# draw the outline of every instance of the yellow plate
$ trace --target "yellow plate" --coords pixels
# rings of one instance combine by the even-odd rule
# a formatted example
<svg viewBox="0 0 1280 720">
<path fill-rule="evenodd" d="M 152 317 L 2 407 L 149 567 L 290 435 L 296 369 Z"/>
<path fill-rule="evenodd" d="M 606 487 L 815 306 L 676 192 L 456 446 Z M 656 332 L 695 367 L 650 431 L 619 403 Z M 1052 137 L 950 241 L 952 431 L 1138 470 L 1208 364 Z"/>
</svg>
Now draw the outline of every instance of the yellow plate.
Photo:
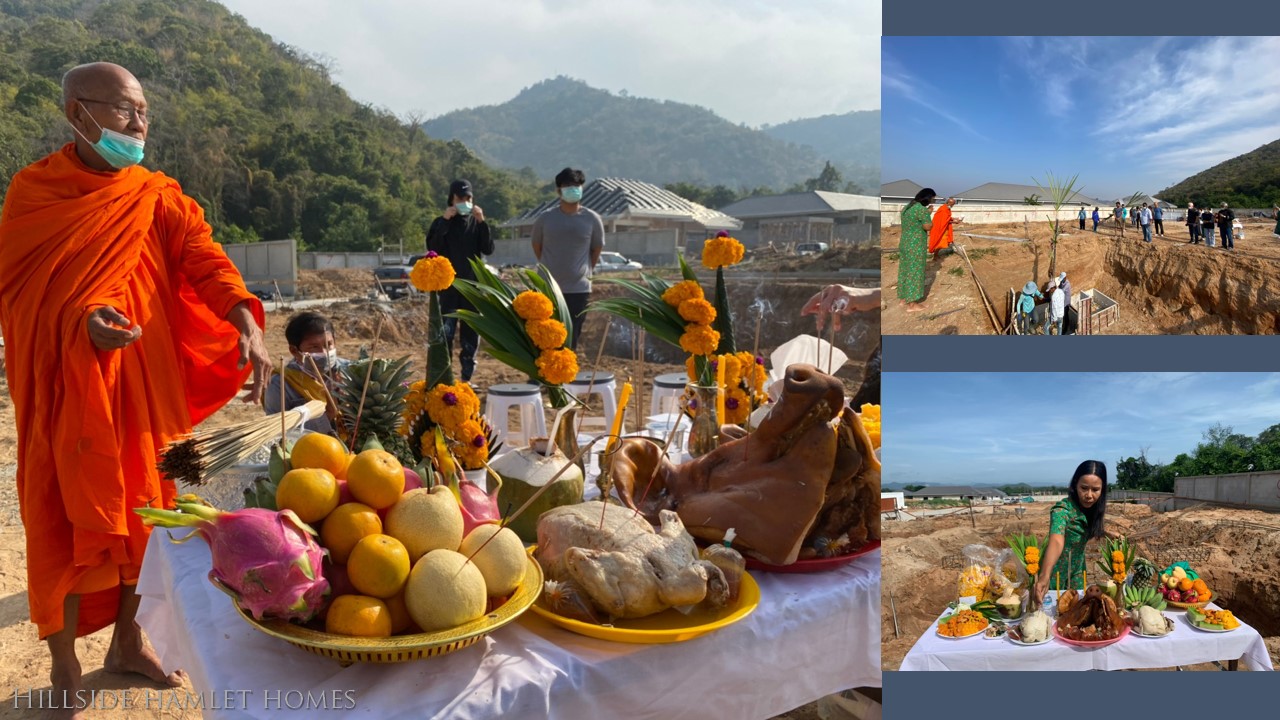
<svg viewBox="0 0 1280 720">
<path fill-rule="evenodd" d="M 693 639 L 738 622 L 752 613 L 760 603 L 760 590 L 755 580 L 744 570 L 740 584 L 739 596 L 736 605 L 715 611 L 699 609 L 686 616 L 673 608 L 645 618 L 620 620 L 611 625 L 598 625 L 563 617 L 553 612 L 542 604 L 541 595 L 531 608 L 534 613 L 567 630 L 586 636 L 609 641 L 639 644 L 669 644 Z M 535 546 L 529 549 L 530 555 L 535 551 Z"/>
<path fill-rule="evenodd" d="M 394 636 L 386 638 L 362 638 L 325 633 L 282 620 L 256 620 L 234 601 L 234 595 L 210 574 L 212 583 L 233 597 L 233 605 L 242 618 L 257 630 L 312 653 L 335 659 L 344 666 L 358 662 L 377 663 L 399 663 L 449 653 L 473 645 L 490 633 L 514 620 L 527 610 L 541 594 L 543 586 L 542 569 L 530 555 L 524 581 L 506 602 L 484 617 L 451 629 L 437 632 Z"/>
</svg>

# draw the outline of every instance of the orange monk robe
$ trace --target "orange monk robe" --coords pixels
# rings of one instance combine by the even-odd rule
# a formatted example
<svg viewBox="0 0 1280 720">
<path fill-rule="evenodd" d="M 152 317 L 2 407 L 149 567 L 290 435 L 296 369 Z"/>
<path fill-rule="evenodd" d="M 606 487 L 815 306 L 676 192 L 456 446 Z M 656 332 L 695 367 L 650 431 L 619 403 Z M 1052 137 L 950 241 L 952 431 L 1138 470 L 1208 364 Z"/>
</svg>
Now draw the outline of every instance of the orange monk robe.
<svg viewBox="0 0 1280 720">
<path fill-rule="evenodd" d="M 932 220 L 932 226 L 929 232 L 928 253 L 935 253 L 939 250 L 949 247 L 954 241 L 952 215 L 951 207 L 944 202 L 934 214 Z"/>
<path fill-rule="evenodd" d="M 81 595 L 78 637 L 114 623 L 121 584 L 136 584 L 149 531 L 131 509 L 144 506 L 170 506 L 175 495 L 174 483 L 160 478 L 155 467 L 158 451 L 234 397 L 252 370 L 238 370 L 238 332 L 224 319 L 238 302 L 249 301 L 260 327 L 264 320 L 261 303 L 246 290 L 239 273 L 215 242 L 199 206 L 172 179 L 137 166 L 112 174 L 85 167 L 70 144 L 14 175 L 0 217 L 0 325 L 3 329 L 8 382 L 16 413 L 18 437 L 17 487 L 26 536 L 30 612 L 42 638 L 62 629 L 64 600 L 69 593 Z M 98 352 L 87 334 L 87 314 L 108 304 L 142 327 L 142 338 L 121 350 Z"/>
</svg>

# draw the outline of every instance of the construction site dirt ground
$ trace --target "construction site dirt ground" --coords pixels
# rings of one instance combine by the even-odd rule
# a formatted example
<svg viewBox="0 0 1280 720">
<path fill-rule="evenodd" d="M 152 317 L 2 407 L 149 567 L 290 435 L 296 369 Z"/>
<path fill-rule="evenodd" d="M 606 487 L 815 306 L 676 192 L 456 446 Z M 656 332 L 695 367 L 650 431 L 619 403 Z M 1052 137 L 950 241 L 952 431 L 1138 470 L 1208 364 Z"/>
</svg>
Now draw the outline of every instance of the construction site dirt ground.
<svg viewBox="0 0 1280 720">
<path fill-rule="evenodd" d="M 1275 221 L 1244 221 L 1244 238 L 1236 240 L 1234 251 L 1189 244 L 1185 225 L 1165 223 L 1165 235 L 1145 244 L 1141 231 L 1129 226 L 1121 239 L 1113 225 L 1101 225 L 1098 233 L 1080 231 L 1075 223 L 1063 223 L 1057 249 L 1056 272 L 1067 271 L 1073 295 L 1094 287 L 1118 302 L 1118 320 L 1103 332 L 1107 334 L 1275 334 L 1280 330 L 1280 240 L 1272 235 Z M 991 334 L 995 332 L 965 260 L 958 253 L 927 261 L 925 310 L 908 313 L 896 295 L 900 225 L 882 230 L 884 294 L 882 320 L 885 334 Z M 1050 275 L 1050 227 L 1047 221 L 1014 224 L 957 226 L 956 244 L 963 246 L 1002 326 L 1009 315 L 1009 290 L 1019 290 L 1032 279 L 1042 288 Z"/>
<path fill-rule="evenodd" d="M 0 372 L 0 645 L 5 651 L 0 666 L 0 718 L 24 717 L 29 712 L 17 709 L 12 699 L 14 691 L 49 689 L 49 654 L 29 619 L 26 570 L 27 552 L 16 492 L 17 432 L 8 385 Z M 356 358 L 361 347 L 370 346 L 381 318 L 382 328 L 375 354 L 380 357 L 410 356 L 418 373 L 424 371 L 427 318 L 426 303 L 413 301 L 375 302 L 365 299 L 371 285 L 369 270 L 301 272 L 300 281 L 317 286 L 312 296 L 351 297 L 312 309 L 329 316 L 335 325 L 339 355 Z M 759 352 L 765 356 L 787 339 L 803 332 L 813 333 L 812 319 L 799 316 L 800 306 L 824 285 L 821 281 L 784 279 L 780 281 L 729 283 L 729 295 L 735 311 L 739 349 L 751 350 L 755 341 L 755 317 L 749 307 L 757 300 L 764 300 Z M 581 369 L 592 370 L 606 328 L 610 335 L 597 370 L 614 373 L 621 381 L 646 377 L 649 387 L 657 374 L 685 371 L 683 361 L 654 338 L 648 338 L 645 364 L 635 359 L 630 344 L 634 335 L 625 323 L 594 312 L 589 315 L 578 349 Z M 879 339 L 879 313 L 865 313 L 848 319 L 835 342 L 855 358 L 836 373 L 852 394 L 861 384 L 865 363 Z M 87 690 L 120 690 L 126 688 L 159 688 L 137 677 L 106 674 L 101 668 L 110 637 L 110 628 L 78 640 L 77 647 Z M 491 384 L 526 381 L 526 377 L 481 352 L 472 382 L 481 396 Z M 199 718 L 199 710 L 169 706 L 163 709 L 90 710 L 89 718 Z M 292 310 L 268 311 L 265 337 L 274 360 L 289 354 L 283 332 Z M 206 426 L 217 426 L 262 417 L 262 408 L 233 400 L 206 422 Z M 817 720 L 817 704 L 810 704 L 779 717 L 788 720 Z M 617 295 L 624 291 L 617 286 L 597 282 L 593 298 Z M 649 395 L 644 393 L 641 406 L 648 416 Z M 629 416 L 627 429 L 635 429 L 634 413 Z"/>
<path fill-rule="evenodd" d="M 1161 513 L 1139 504 L 1113 504 L 1108 507 L 1108 530 L 1134 538 L 1139 556 L 1150 558 L 1161 568 L 1185 558 L 1217 594 L 1215 603 L 1234 612 L 1263 636 L 1274 665 L 1280 666 L 1280 514 L 1203 506 Z M 967 509 L 945 516 L 908 521 L 886 520 L 882 527 L 882 663 L 885 670 L 896 670 L 917 640 L 928 631 L 946 604 L 955 598 L 960 567 L 955 561 L 968 544 L 983 544 L 998 550 L 1007 547 L 1006 536 L 1016 533 L 1047 535 L 1050 503 L 1028 505 L 1021 518 L 1007 508 L 975 515 L 972 520 Z M 1089 565 L 1102 556 L 1095 540 L 1089 544 Z M 1183 667 L 1192 670 L 1219 670 L 1215 664 L 1207 663 Z"/>
</svg>

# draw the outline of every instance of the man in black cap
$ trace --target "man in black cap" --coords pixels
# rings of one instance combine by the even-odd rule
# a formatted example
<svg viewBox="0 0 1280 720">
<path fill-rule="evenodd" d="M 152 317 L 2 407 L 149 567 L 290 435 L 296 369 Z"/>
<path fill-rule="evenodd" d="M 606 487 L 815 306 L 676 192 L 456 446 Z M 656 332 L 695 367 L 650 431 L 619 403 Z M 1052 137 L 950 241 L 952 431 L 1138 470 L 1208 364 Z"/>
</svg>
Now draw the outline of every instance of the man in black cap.
<svg viewBox="0 0 1280 720">
<path fill-rule="evenodd" d="M 449 189 L 448 206 L 441 216 L 434 219 L 427 232 L 426 249 L 448 258 L 458 278 L 476 280 L 469 260 L 494 253 L 495 245 L 481 208 L 473 203 L 473 190 L 468 180 L 454 180 Z M 475 356 L 478 345 L 478 335 L 471 327 L 455 318 L 445 317 L 443 323 L 451 357 L 455 333 L 461 333 L 461 380 L 469 381 L 475 369 Z M 440 294 L 441 311 L 447 315 L 459 309 L 475 310 L 455 288 L 448 288 Z"/>
</svg>

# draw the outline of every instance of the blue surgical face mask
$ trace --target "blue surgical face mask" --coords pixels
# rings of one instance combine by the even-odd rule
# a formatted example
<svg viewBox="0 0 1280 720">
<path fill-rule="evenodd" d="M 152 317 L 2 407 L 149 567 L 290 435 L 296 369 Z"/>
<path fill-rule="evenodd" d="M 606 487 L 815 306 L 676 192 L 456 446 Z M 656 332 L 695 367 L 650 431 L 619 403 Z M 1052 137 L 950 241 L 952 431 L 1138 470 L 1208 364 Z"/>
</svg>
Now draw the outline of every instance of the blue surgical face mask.
<svg viewBox="0 0 1280 720">
<path fill-rule="evenodd" d="M 459 214 L 465 216 L 471 213 L 473 206 L 471 202 L 466 201 L 462 201 L 455 204 L 455 208 Z"/>
<path fill-rule="evenodd" d="M 144 156 L 145 141 L 112 130 L 103 128 L 89 115 L 90 119 L 100 128 L 100 140 L 95 143 L 90 142 L 91 146 L 100 157 L 114 168 L 124 169 L 140 163 Z M 76 132 L 89 143 L 88 138 L 73 127 Z"/>
<path fill-rule="evenodd" d="M 561 196 L 565 202 L 573 204 L 579 203 L 582 200 L 583 190 L 581 186 L 570 186 L 561 188 Z"/>
</svg>

